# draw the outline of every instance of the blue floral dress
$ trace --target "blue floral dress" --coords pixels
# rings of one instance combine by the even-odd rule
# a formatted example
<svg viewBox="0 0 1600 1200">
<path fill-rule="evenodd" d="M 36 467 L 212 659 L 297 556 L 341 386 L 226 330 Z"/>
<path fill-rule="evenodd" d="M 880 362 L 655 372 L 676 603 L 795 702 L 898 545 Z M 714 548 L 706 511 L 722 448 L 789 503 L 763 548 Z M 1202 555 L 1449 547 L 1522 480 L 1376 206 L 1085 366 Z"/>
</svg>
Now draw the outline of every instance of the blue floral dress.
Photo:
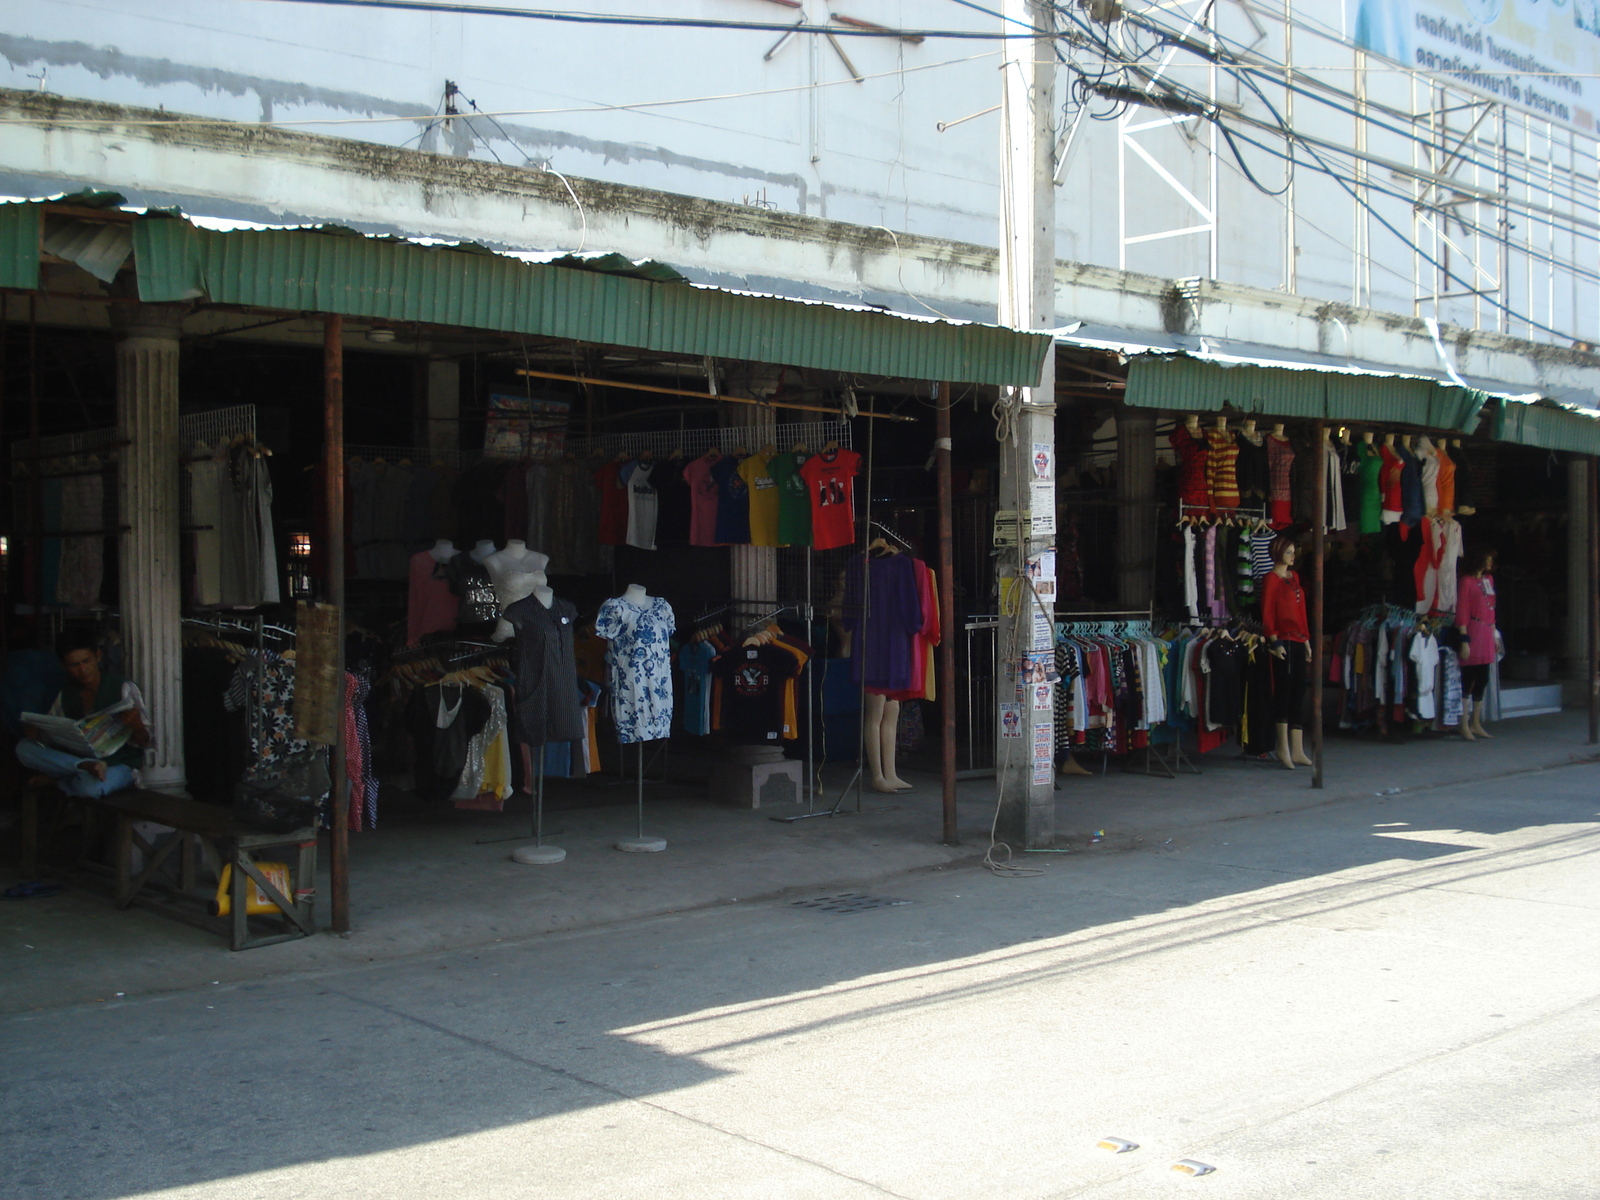
<svg viewBox="0 0 1600 1200">
<path fill-rule="evenodd" d="M 620 740 L 623 744 L 665 738 L 670 734 L 673 704 L 670 638 L 675 630 L 675 618 L 670 604 L 663 598 L 653 596 L 643 610 L 618 597 L 606 601 L 599 611 L 595 628 L 596 636 L 607 640 L 607 679 L 612 715 Z"/>
</svg>

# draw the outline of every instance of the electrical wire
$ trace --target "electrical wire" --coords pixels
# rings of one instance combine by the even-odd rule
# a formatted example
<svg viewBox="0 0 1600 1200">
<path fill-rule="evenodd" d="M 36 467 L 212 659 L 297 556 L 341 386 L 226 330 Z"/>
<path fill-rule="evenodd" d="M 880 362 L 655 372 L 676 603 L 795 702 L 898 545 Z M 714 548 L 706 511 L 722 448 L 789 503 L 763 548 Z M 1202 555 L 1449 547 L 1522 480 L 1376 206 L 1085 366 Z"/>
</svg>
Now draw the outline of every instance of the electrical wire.
<svg viewBox="0 0 1600 1200">
<path fill-rule="evenodd" d="M 997 55 L 998 51 L 991 50 L 957 58 L 863 75 L 859 81 L 852 77 L 736 93 L 727 93 L 654 101 L 532 109 L 481 111 L 477 114 L 489 119 L 555 115 L 623 112 L 815 91 L 820 89 L 922 72 L 979 61 Z M 189 126 L 215 126 L 296 129 L 309 126 L 369 125 L 427 121 L 435 124 L 442 114 L 437 110 L 431 117 L 411 116 L 312 118 L 285 121 L 245 122 L 224 118 L 178 116 L 149 119 L 126 119 L 119 117 L 50 117 L 50 125 L 70 127 L 102 126 L 171 128 Z M 0 117 L 0 125 L 38 125 L 39 119 L 32 117 Z"/>
<path fill-rule="evenodd" d="M 867 28 L 853 25 L 829 23 L 824 25 L 722 20 L 705 18 L 612 14 L 514 8 L 447 2 L 443 0 L 251 0 L 255 2 L 314 4 L 318 6 L 528 19 L 565 23 L 617 26 L 665 27 L 723 30 L 798 33 L 875 38 L 935 38 L 969 40 L 1002 40 L 1015 34 L 972 30 Z"/>
</svg>

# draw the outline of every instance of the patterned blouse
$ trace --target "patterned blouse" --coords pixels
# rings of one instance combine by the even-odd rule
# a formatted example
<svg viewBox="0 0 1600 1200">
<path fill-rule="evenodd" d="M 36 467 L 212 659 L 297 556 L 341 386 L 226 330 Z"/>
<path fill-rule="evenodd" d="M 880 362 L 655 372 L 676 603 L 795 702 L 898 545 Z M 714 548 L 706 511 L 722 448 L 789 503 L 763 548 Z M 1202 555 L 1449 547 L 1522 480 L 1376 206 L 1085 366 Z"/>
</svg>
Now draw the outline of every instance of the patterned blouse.
<svg viewBox="0 0 1600 1200">
<path fill-rule="evenodd" d="M 665 738 L 670 735 L 673 701 L 670 638 L 676 627 L 672 607 L 661 597 L 650 597 L 642 609 L 619 597 L 608 600 L 600 608 L 595 627 L 595 635 L 610 642 L 606 655 L 607 681 L 613 718 L 620 743 L 631 743 Z"/>
</svg>

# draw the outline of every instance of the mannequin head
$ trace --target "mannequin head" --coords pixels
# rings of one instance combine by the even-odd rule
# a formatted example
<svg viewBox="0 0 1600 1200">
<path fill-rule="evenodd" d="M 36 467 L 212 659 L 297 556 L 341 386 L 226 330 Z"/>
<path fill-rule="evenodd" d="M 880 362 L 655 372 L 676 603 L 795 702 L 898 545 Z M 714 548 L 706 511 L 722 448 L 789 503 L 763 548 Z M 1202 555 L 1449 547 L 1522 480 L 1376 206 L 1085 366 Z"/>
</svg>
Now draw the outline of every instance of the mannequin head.
<svg viewBox="0 0 1600 1200">
<path fill-rule="evenodd" d="M 1492 549 L 1484 549 L 1476 552 L 1468 558 L 1468 570 L 1470 574 L 1480 576 L 1492 574 L 1496 555 Z"/>
<path fill-rule="evenodd" d="M 1273 540 L 1269 549 L 1274 565 L 1286 572 L 1294 567 L 1297 557 L 1297 547 L 1294 539 L 1286 535 L 1280 535 Z"/>
</svg>

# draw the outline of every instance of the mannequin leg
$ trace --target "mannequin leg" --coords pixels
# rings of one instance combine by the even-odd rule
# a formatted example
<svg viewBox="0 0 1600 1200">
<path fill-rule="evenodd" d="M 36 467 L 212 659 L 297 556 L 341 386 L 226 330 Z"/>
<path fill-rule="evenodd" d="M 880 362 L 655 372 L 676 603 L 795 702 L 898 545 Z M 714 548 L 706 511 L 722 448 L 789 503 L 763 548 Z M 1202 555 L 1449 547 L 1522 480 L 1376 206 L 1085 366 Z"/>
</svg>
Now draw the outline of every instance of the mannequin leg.
<svg viewBox="0 0 1600 1200">
<path fill-rule="evenodd" d="M 883 730 L 885 714 L 888 703 L 886 697 L 869 693 L 866 697 L 866 706 L 863 716 L 863 736 L 866 750 L 868 774 L 868 785 L 875 791 L 889 793 L 897 791 L 897 787 L 885 777 L 883 769 Z M 898 704 L 894 704 L 896 715 L 898 715 Z"/>
<path fill-rule="evenodd" d="M 1276 731 L 1276 742 L 1275 757 L 1288 769 L 1296 769 L 1296 765 L 1291 752 L 1289 734 L 1289 727 L 1287 722 L 1278 722 L 1275 727 Z"/>
<path fill-rule="evenodd" d="M 1466 740 L 1477 740 L 1472 728 L 1472 722 L 1474 715 L 1474 701 L 1469 697 L 1463 697 L 1463 706 L 1462 715 L 1458 727 L 1459 735 Z"/>
<path fill-rule="evenodd" d="M 899 777 L 897 771 L 898 730 L 901 702 L 897 700 L 888 700 L 885 705 L 880 730 L 881 747 L 880 762 L 884 778 L 895 790 L 910 790 L 913 786 Z"/>
<path fill-rule="evenodd" d="M 1295 727 L 1290 730 L 1291 760 L 1298 766 L 1315 766 L 1314 761 L 1305 753 L 1303 729 Z"/>
<path fill-rule="evenodd" d="M 1090 776 L 1094 773 L 1081 766 L 1069 752 L 1058 768 L 1058 773 L 1062 775 Z"/>
</svg>

